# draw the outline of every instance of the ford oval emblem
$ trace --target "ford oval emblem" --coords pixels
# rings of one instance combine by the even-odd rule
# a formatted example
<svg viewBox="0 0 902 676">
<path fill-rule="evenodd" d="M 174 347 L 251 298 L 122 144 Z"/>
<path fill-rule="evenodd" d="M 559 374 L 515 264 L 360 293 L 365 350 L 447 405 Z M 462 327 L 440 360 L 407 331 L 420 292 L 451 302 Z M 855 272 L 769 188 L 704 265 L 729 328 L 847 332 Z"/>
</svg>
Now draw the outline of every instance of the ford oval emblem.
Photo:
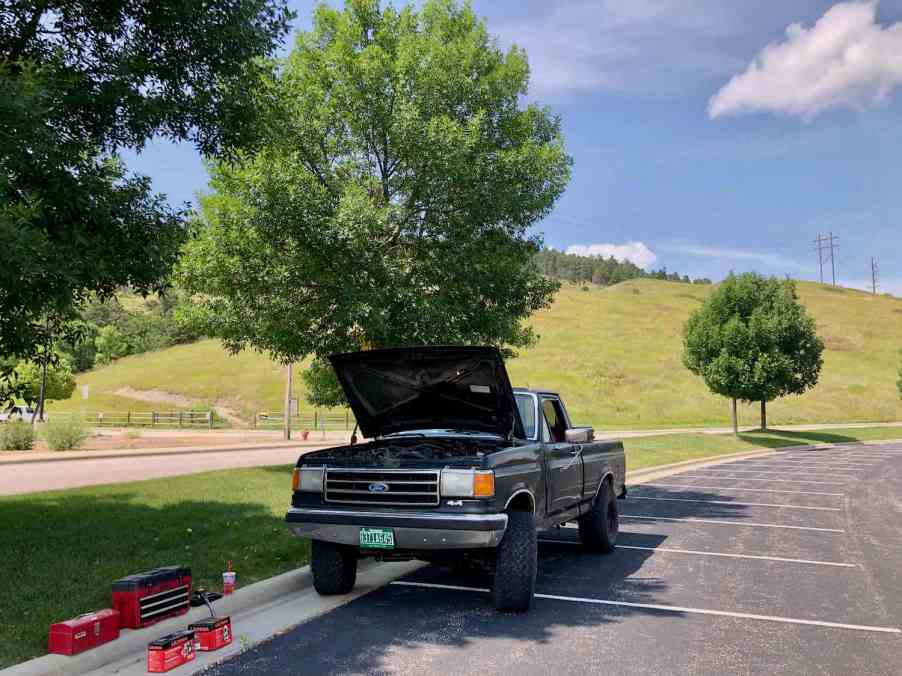
<svg viewBox="0 0 902 676">
<path fill-rule="evenodd" d="M 376 482 L 369 484 L 368 489 L 370 492 L 379 493 L 385 492 L 389 490 L 389 486 L 385 483 L 381 482 Z"/>
</svg>

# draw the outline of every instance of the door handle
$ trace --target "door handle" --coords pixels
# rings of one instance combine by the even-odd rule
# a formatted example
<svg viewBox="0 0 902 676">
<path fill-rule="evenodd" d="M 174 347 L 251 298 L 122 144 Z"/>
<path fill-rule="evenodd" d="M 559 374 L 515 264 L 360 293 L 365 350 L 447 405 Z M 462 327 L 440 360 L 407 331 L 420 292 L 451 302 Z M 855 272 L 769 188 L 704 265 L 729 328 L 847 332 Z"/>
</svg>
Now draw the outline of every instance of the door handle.
<svg viewBox="0 0 902 676">
<path fill-rule="evenodd" d="M 578 446 L 570 450 L 570 455 L 572 456 L 576 456 L 580 455 L 582 451 L 582 446 Z"/>
</svg>

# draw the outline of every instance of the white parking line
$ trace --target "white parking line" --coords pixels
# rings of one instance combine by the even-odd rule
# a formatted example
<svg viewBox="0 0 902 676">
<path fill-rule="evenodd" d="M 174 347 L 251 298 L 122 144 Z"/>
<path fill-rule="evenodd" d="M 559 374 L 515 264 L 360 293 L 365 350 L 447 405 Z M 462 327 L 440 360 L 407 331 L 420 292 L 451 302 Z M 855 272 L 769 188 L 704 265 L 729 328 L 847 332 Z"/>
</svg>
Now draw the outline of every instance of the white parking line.
<svg viewBox="0 0 902 676">
<path fill-rule="evenodd" d="M 857 564 L 811 560 L 791 558 L 716 552 L 683 549 L 663 547 L 645 547 L 641 546 L 617 544 L 615 549 L 623 549 L 705 556 L 769 561 L 849 568 L 858 568 Z M 558 540 L 540 539 L 539 542 L 577 545 L 581 546 L 581 542 L 570 540 Z"/>
<path fill-rule="evenodd" d="M 820 464 L 799 464 L 783 462 L 784 463 L 755 463 L 733 462 L 716 465 L 717 468 L 748 468 L 749 471 L 767 471 L 768 466 L 777 470 L 784 471 L 796 469 L 803 470 L 818 470 L 818 473 L 826 473 L 820 470 L 825 470 L 831 474 L 835 471 L 857 471 L 865 469 L 860 465 L 855 465 L 843 467 L 833 464 L 824 463 Z"/>
<path fill-rule="evenodd" d="M 729 479 L 747 481 L 761 481 L 785 483 L 802 483 L 824 485 L 843 485 L 845 482 L 829 481 L 806 480 L 768 478 L 761 478 L 734 476 L 730 476 L 719 474 L 701 474 L 702 470 L 696 470 L 697 473 L 688 473 L 676 475 L 677 476 L 696 479 Z"/>
<path fill-rule="evenodd" d="M 837 533 L 844 533 L 845 531 L 841 529 L 766 523 L 754 522 L 741 522 L 717 519 L 705 519 L 690 517 L 668 517 L 640 515 L 630 515 L 620 513 L 620 518 L 662 521 L 697 523 L 724 525 L 744 526 L 768 528 L 799 530 L 807 531 Z"/>
<path fill-rule="evenodd" d="M 707 467 L 703 470 L 707 472 L 718 471 L 729 471 L 737 473 L 772 474 L 786 475 L 787 471 L 773 471 L 752 469 L 746 470 L 737 469 L 724 466 L 716 466 L 714 467 Z M 831 472 L 812 472 L 806 471 L 804 475 L 819 475 L 842 479 L 856 479 L 859 477 L 853 476 L 835 474 Z"/>
<path fill-rule="evenodd" d="M 871 459 L 867 459 L 867 462 L 853 462 L 844 458 L 776 458 L 768 459 L 736 460 L 730 464 L 783 464 L 803 466 L 808 465 L 836 465 L 869 466 L 874 463 Z"/>
<path fill-rule="evenodd" d="M 902 634 L 900 628 L 850 624 L 774 616 L 687 607 L 611 600 L 536 593 L 535 598 L 578 603 L 634 608 L 675 613 L 705 615 L 802 625 L 880 633 Z M 392 581 L 390 585 L 472 592 L 489 593 L 490 589 L 484 588 L 406 581 Z"/>
<path fill-rule="evenodd" d="M 662 497 L 642 496 L 630 496 L 630 499 L 662 501 L 670 501 L 696 503 L 716 504 L 721 505 L 744 506 L 766 507 L 773 508 L 785 508 L 802 510 L 823 511 L 842 511 L 842 508 L 836 507 L 807 506 L 787 504 L 757 503 L 753 502 L 743 502 L 723 500 L 712 500 Z"/>
<path fill-rule="evenodd" d="M 765 489 L 747 488 L 739 486 L 715 486 L 687 485 L 663 483 L 650 483 L 648 484 L 641 484 L 629 487 L 630 490 L 651 487 L 655 487 L 659 486 L 671 488 L 681 488 L 711 490 L 736 490 L 748 492 L 760 492 L 826 496 L 844 497 L 844 493 L 821 492 L 815 491 L 802 491 L 771 489 Z"/>
</svg>

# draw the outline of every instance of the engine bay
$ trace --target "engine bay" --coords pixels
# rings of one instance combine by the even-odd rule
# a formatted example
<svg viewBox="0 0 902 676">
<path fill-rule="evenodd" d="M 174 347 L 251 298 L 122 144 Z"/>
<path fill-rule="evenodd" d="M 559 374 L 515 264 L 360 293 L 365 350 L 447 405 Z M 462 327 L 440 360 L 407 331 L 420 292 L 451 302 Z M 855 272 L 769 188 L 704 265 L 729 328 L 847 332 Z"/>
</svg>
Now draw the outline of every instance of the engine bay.
<svg viewBox="0 0 902 676">
<path fill-rule="evenodd" d="M 326 449 L 305 455 L 304 462 L 334 466 L 374 467 L 392 468 L 443 465 L 454 465 L 469 466 L 486 455 L 508 444 L 500 439 L 450 437 L 397 437 L 377 440 L 361 444 L 349 445 Z"/>
</svg>

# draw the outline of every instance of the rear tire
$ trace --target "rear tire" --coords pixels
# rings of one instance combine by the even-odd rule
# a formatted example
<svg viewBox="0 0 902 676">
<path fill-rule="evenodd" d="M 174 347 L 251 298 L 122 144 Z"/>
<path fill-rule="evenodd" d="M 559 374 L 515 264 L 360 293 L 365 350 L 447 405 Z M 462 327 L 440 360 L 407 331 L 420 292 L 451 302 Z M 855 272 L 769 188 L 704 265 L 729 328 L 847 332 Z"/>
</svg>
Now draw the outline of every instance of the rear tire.
<svg viewBox="0 0 902 676">
<path fill-rule="evenodd" d="M 357 557 L 355 548 L 313 539 L 312 543 L 311 566 L 315 590 L 321 595 L 331 595 L 346 594 L 352 590 L 356 582 L 357 564 Z"/>
<path fill-rule="evenodd" d="M 529 512 L 510 512 L 506 533 L 497 549 L 492 594 L 493 603 L 495 608 L 502 611 L 522 612 L 528 610 L 534 594 L 537 570 L 537 538 L 534 515 Z"/>
<path fill-rule="evenodd" d="M 619 529 L 619 511 L 616 497 L 610 482 L 606 480 L 603 484 L 600 491 L 589 512 L 581 516 L 578 521 L 580 539 L 583 545 L 591 551 L 602 553 L 609 553 L 614 550 Z"/>
</svg>

